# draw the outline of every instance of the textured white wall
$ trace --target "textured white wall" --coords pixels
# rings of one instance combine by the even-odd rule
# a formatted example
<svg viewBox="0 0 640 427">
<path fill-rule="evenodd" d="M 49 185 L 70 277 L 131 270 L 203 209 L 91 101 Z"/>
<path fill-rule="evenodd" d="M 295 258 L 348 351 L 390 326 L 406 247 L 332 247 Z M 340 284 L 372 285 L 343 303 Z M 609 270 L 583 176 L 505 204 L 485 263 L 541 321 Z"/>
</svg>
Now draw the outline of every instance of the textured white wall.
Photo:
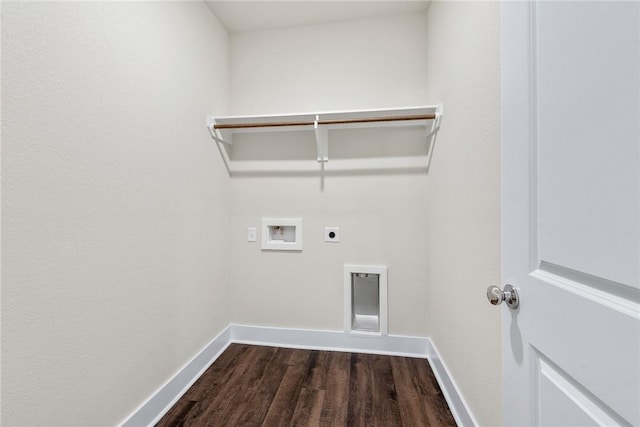
<svg viewBox="0 0 640 427">
<path fill-rule="evenodd" d="M 206 114 L 225 113 L 228 95 L 228 35 L 204 4 L 197 2 L 27 2 L 2 4 L 2 375 L 2 426 L 51 425 L 113 425 L 124 419 L 229 323 L 226 287 L 228 276 L 228 177 L 204 126 Z"/>
<path fill-rule="evenodd" d="M 406 168 L 401 160 L 393 172 L 355 172 L 327 173 L 323 191 L 318 173 L 277 173 L 233 176 L 231 196 L 232 219 L 230 225 L 232 320 L 237 323 L 336 330 L 343 328 L 343 263 L 388 265 L 389 334 L 427 335 L 427 267 L 426 170 Z M 426 103 L 426 14 L 420 14 L 278 30 L 243 33 L 231 36 L 231 103 L 234 114 L 274 113 L 422 105 Z M 330 134 L 328 168 L 339 158 L 349 167 L 358 165 L 361 158 L 410 156 L 414 158 L 426 154 L 425 129 L 412 129 L 395 133 L 361 130 Z M 247 136 L 234 139 L 232 157 L 236 160 L 305 160 L 315 166 L 315 144 L 312 135 L 294 133 L 289 135 Z M 259 243 L 246 242 L 246 226 L 259 226 L 261 217 L 303 217 L 304 245 L 303 253 L 261 252 Z M 323 226 L 340 226 L 341 243 L 324 243 Z"/>
<path fill-rule="evenodd" d="M 423 105 L 426 97 L 425 77 L 426 73 L 425 42 L 426 28 L 424 12 L 408 15 L 292 28 L 283 30 L 261 31 L 233 34 L 231 38 L 231 113 L 238 114 L 282 113 L 349 109 L 394 107 L 405 105 Z"/>
<path fill-rule="evenodd" d="M 485 290 L 489 284 L 500 284 L 500 5 L 496 2 L 454 2 L 434 1 L 428 10 L 428 81 L 429 101 L 444 101 L 445 116 L 434 155 L 429 178 L 429 275 L 430 293 L 429 316 L 432 338 L 481 426 L 501 425 L 501 337 L 500 310 L 486 303 Z"/>
</svg>

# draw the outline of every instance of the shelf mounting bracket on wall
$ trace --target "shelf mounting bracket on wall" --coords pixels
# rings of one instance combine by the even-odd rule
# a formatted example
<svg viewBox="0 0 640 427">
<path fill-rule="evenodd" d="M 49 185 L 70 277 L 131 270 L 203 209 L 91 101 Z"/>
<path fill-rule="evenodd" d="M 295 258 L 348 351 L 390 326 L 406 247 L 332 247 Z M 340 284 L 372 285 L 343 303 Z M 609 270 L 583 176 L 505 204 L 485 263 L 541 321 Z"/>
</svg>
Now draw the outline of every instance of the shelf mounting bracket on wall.
<svg viewBox="0 0 640 427">
<path fill-rule="evenodd" d="M 209 131 L 210 135 L 215 142 L 219 150 L 225 166 L 230 176 L 231 174 L 231 161 L 229 157 L 228 153 L 224 145 L 232 145 L 232 132 L 216 129 L 216 119 L 213 117 L 207 117 L 207 128 Z"/>
<path fill-rule="evenodd" d="M 427 127 L 427 131 L 426 138 L 428 146 L 427 163 L 427 171 L 429 171 L 433 153 L 437 135 L 440 129 L 441 120 L 443 115 L 443 104 L 439 104 L 436 109 L 435 118 L 432 122 L 430 127 Z"/>
<path fill-rule="evenodd" d="M 328 129 L 324 127 L 319 127 L 319 115 L 316 115 L 314 126 L 315 135 L 317 150 L 317 161 L 321 163 L 328 162 Z"/>
<path fill-rule="evenodd" d="M 209 131 L 212 138 L 217 142 L 232 145 L 232 132 L 228 130 L 218 129 L 217 126 L 216 119 L 211 116 L 207 118 L 207 127 Z"/>
</svg>

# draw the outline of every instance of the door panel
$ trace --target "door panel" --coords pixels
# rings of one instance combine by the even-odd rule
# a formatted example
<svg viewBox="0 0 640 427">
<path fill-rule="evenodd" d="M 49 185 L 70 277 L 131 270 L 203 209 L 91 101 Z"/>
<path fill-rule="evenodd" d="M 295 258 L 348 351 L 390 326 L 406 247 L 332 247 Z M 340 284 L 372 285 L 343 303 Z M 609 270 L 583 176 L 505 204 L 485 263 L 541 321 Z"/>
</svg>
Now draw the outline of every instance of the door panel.
<svg viewBox="0 0 640 427">
<path fill-rule="evenodd" d="M 640 425 L 640 2 L 508 2 L 503 4 L 503 280 L 514 285 L 520 294 L 520 308 L 513 310 L 503 307 L 504 421 L 505 425 Z"/>
<path fill-rule="evenodd" d="M 575 426 L 615 425 L 619 422 L 611 417 L 600 408 L 604 407 L 601 402 L 594 402 L 594 398 L 563 372 L 547 362 L 544 358 L 540 357 L 537 360 L 538 377 L 537 389 L 539 398 L 538 425 Z"/>
<path fill-rule="evenodd" d="M 535 108 L 538 157 L 537 192 L 539 219 L 538 228 L 540 260 L 630 286 L 638 287 L 640 272 L 637 261 L 640 257 L 640 207 L 635 197 L 619 197 L 639 193 L 638 167 L 640 128 L 639 124 L 640 110 L 639 94 L 640 56 L 638 52 L 638 26 L 640 3 L 556 2 L 539 2 L 533 10 Z"/>
<path fill-rule="evenodd" d="M 555 366 L 564 376 L 577 384 L 577 389 L 586 390 L 594 397 L 594 402 L 602 402 L 602 412 L 609 413 L 611 418 L 621 420 L 612 425 L 639 425 L 638 400 L 640 393 L 638 373 L 640 369 L 640 341 L 638 337 L 640 333 L 637 309 L 594 294 L 589 294 L 579 284 L 541 272 L 535 272 L 530 279 L 522 283 L 536 289 L 522 295 L 521 327 L 525 329 L 532 363 L 535 367 L 537 359 L 544 358 L 549 366 Z M 534 408 L 543 401 L 542 390 L 536 391 L 535 374 L 532 373 L 529 386 L 532 390 Z M 544 425 L 535 421 L 537 416 L 542 416 L 542 407 L 532 415 L 532 425 Z M 536 305 L 541 308 L 535 311 Z"/>
</svg>

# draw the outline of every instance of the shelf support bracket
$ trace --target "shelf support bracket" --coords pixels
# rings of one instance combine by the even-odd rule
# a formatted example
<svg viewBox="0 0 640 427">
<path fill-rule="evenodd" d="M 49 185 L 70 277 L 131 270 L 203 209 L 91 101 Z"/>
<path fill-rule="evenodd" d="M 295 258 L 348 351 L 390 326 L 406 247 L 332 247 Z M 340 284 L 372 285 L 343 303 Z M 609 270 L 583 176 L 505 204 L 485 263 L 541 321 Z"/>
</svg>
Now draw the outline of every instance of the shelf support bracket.
<svg viewBox="0 0 640 427">
<path fill-rule="evenodd" d="M 427 126 L 427 133 L 426 137 L 428 144 L 427 171 L 429 171 L 432 158 L 437 135 L 440 129 L 440 125 L 443 113 L 443 105 L 439 104 L 436 111 L 436 117 L 433 121 L 430 128 Z"/>
<path fill-rule="evenodd" d="M 232 145 L 232 136 L 231 132 L 219 130 L 215 128 L 216 121 L 214 117 L 208 117 L 207 122 L 207 128 L 211 136 L 215 141 L 219 143 L 223 143 L 228 145 Z"/>
<path fill-rule="evenodd" d="M 427 131 L 426 138 L 428 141 L 430 138 L 432 143 L 435 142 L 435 139 L 440 128 L 440 125 L 441 115 L 438 114 L 433 122 L 432 121 L 431 127 L 427 127 Z"/>
<path fill-rule="evenodd" d="M 324 163 L 328 162 L 328 129 L 323 127 L 319 127 L 319 115 L 316 115 L 314 126 L 317 150 L 317 161 L 320 163 Z"/>
<path fill-rule="evenodd" d="M 227 137 L 228 139 L 223 138 L 223 134 L 214 127 L 215 123 L 215 119 L 212 117 L 207 118 L 207 128 L 212 138 L 215 141 L 222 158 L 224 165 L 230 177 L 232 173 L 231 168 L 231 161 L 224 144 L 231 145 L 231 133 Z"/>
</svg>

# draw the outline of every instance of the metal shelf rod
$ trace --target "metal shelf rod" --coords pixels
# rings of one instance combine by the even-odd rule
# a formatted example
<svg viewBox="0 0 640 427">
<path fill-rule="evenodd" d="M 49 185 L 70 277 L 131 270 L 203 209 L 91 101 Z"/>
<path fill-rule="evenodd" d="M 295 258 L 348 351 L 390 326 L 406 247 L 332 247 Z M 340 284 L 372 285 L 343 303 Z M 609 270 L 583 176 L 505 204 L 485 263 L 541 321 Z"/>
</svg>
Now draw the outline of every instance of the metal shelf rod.
<svg viewBox="0 0 640 427">
<path fill-rule="evenodd" d="M 419 120 L 435 120 L 437 116 L 435 113 L 433 114 L 398 116 L 393 116 L 370 118 L 338 119 L 317 120 L 317 124 L 322 125 L 354 124 L 361 123 L 384 122 Z M 228 129 L 259 128 L 272 127 L 314 126 L 316 121 L 295 121 L 293 122 L 267 122 L 245 123 L 214 124 L 212 128 L 221 130 Z"/>
</svg>

